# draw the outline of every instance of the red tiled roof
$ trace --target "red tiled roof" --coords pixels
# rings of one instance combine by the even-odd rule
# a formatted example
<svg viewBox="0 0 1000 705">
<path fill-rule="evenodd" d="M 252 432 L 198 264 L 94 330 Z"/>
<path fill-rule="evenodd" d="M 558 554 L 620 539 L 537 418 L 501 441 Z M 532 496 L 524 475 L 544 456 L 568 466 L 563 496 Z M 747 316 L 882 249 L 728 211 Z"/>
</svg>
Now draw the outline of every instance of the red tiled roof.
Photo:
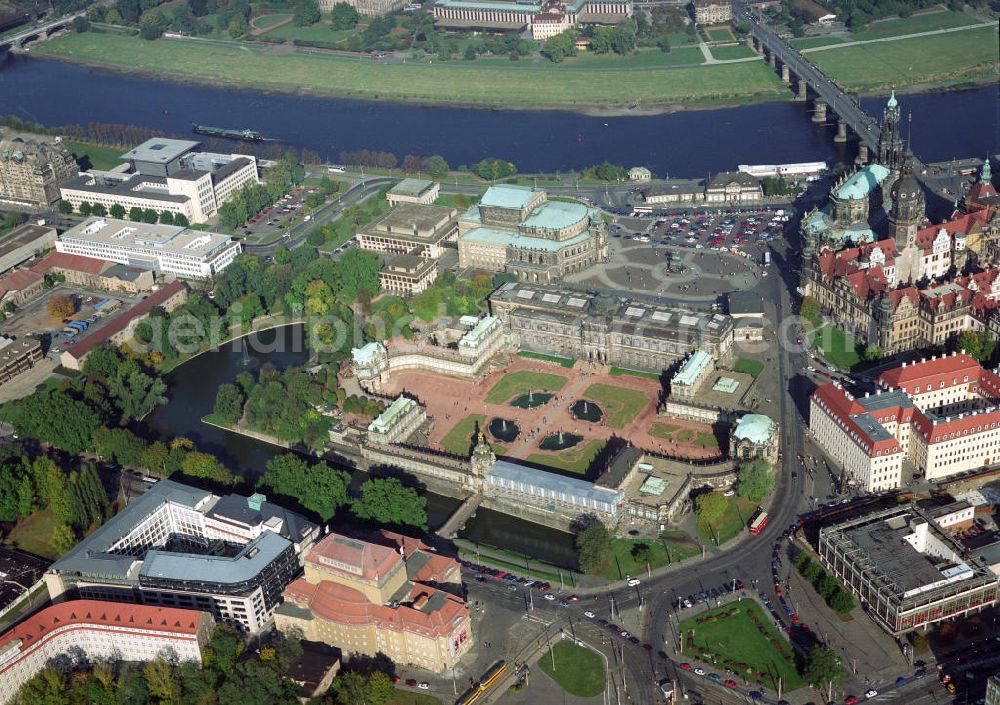
<svg viewBox="0 0 1000 705">
<path fill-rule="evenodd" d="M 90 334 L 74 345 L 66 351 L 79 361 L 88 354 L 91 350 L 127 328 L 132 321 L 148 314 L 150 310 L 161 305 L 168 299 L 187 287 L 183 282 L 175 280 L 156 291 L 102 328 Z"/>
<path fill-rule="evenodd" d="M 869 435 L 853 417 L 858 414 L 866 413 L 866 409 L 859 403 L 848 395 L 844 389 L 832 383 L 827 383 L 817 388 L 812 396 L 824 404 L 828 413 L 838 420 L 848 437 L 870 457 L 875 457 L 878 453 L 890 454 L 901 452 L 901 448 L 896 438 L 889 438 L 876 441 L 872 441 Z M 878 415 L 882 418 L 885 410 L 881 410 Z M 899 407 L 894 410 L 898 417 Z"/>
<path fill-rule="evenodd" d="M 4 276 L 0 278 L 0 297 L 8 292 L 23 290 L 41 281 L 43 277 L 27 269 L 15 269 Z"/>
<path fill-rule="evenodd" d="M 23 647 L 31 646 L 37 643 L 53 629 L 70 625 L 114 626 L 132 629 L 143 629 L 180 634 L 197 634 L 199 622 L 204 613 L 193 610 L 94 600 L 73 600 L 52 605 L 36 613 L 13 627 L 0 637 L 0 647 L 16 639 L 20 639 Z"/>
<path fill-rule="evenodd" d="M 334 571 L 357 576 L 357 572 L 333 564 L 338 563 L 356 568 L 365 580 L 373 580 L 388 573 L 402 558 L 397 551 L 387 547 L 334 533 L 330 533 L 315 544 L 306 557 L 306 561 Z"/>
<path fill-rule="evenodd" d="M 900 388 L 911 394 L 915 384 L 925 388 L 929 384 L 936 390 L 943 381 L 948 387 L 953 384 L 952 380 L 958 379 L 958 384 L 964 383 L 960 379 L 967 375 L 970 382 L 978 381 L 982 368 L 976 360 L 964 353 L 958 353 L 951 355 L 943 355 L 923 362 L 900 366 L 882 373 L 879 378 L 880 385 L 887 388 Z"/>
<path fill-rule="evenodd" d="M 90 274 L 99 274 L 114 263 L 106 260 L 59 252 L 52 252 L 31 269 L 35 272 L 42 275 L 47 273 L 53 268 L 57 268 L 82 272 Z"/>
</svg>

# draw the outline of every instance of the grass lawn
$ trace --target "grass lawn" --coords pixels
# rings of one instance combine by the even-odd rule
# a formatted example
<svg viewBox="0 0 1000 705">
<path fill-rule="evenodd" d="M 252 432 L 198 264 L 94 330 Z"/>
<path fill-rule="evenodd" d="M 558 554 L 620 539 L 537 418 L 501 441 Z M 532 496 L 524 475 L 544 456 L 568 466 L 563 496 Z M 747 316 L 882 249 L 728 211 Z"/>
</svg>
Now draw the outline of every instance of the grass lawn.
<svg viewBox="0 0 1000 705">
<path fill-rule="evenodd" d="M 695 435 L 694 432 L 688 429 L 684 429 L 677 433 L 676 440 L 680 442 L 687 442 L 693 439 Z"/>
<path fill-rule="evenodd" d="M 332 43 L 336 42 L 338 38 L 330 26 L 321 22 L 314 25 L 302 27 L 296 26 L 293 22 L 281 26 L 267 32 L 265 36 L 269 39 L 283 39 L 291 42 L 296 39 L 310 41 L 316 41 Z"/>
<path fill-rule="evenodd" d="M 842 44 L 843 40 L 837 37 L 804 37 L 806 38 L 791 39 L 789 43 L 793 47 L 797 49 L 805 49 L 838 44 Z"/>
<path fill-rule="evenodd" d="M 930 31 L 974 24 L 978 24 L 981 21 L 963 12 L 940 11 L 915 14 L 908 18 L 897 18 L 881 20 L 870 23 L 865 30 L 852 34 L 854 39 L 861 41 Z"/>
<path fill-rule="evenodd" d="M 732 369 L 736 372 L 752 375 L 755 378 L 764 370 L 764 363 L 760 361 L 745 358 L 741 358 L 736 363 Z"/>
<path fill-rule="evenodd" d="M 593 54 L 586 52 L 580 52 L 576 57 L 568 58 L 561 65 L 571 68 L 648 68 L 693 65 L 699 65 L 704 63 L 704 56 L 698 47 L 694 46 L 672 48 L 670 52 L 664 52 L 658 49 L 641 50 L 634 54 L 624 56 L 609 54 Z"/>
<path fill-rule="evenodd" d="M 671 440 L 673 433 L 677 431 L 679 427 L 664 423 L 652 423 L 647 432 L 651 436 L 667 440 Z"/>
<path fill-rule="evenodd" d="M 518 353 L 518 355 L 525 358 L 545 361 L 555 363 L 567 369 L 574 367 L 576 361 L 572 358 L 563 357 L 527 351 L 522 351 Z"/>
<path fill-rule="evenodd" d="M 461 194 L 442 194 L 435 200 L 435 205 L 439 205 L 454 208 L 463 209 L 475 204 L 479 201 L 479 197 L 472 197 Z"/>
<path fill-rule="evenodd" d="M 395 688 L 392 699 L 387 702 L 386 705 L 442 705 L 441 700 L 428 694 L 408 689 L 403 689 Z"/>
<path fill-rule="evenodd" d="M 786 98 L 787 90 L 764 61 L 682 68 L 664 67 L 635 68 L 622 65 L 603 69 L 504 61 L 493 66 L 470 61 L 452 65 L 418 63 L 390 64 L 318 52 L 298 51 L 287 56 L 275 56 L 269 47 L 223 43 L 212 44 L 183 40 L 146 41 L 135 37 L 91 33 L 69 34 L 38 45 L 32 52 L 91 65 L 115 67 L 154 75 L 260 89 L 292 90 L 322 95 L 387 100 L 513 107 L 616 105 L 686 103 L 709 105 Z M 460 95 L 455 94 L 455 85 L 463 86 Z"/>
<path fill-rule="evenodd" d="M 710 28 L 705 31 L 710 41 L 724 42 L 733 41 L 734 36 L 728 28 Z"/>
<path fill-rule="evenodd" d="M 889 87 L 940 82 L 954 83 L 997 79 L 997 54 L 996 27 L 984 27 L 951 33 L 857 46 L 846 45 L 837 48 L 812 52 L 807 56 L 847 91 L 888 91 Z"/>
<path fill-rule="evenodd" d="M 772 624 L 754 600 L 744 600 L 737 603 L 732 603 L 683 621 L 680 626 L 684 647 L 684 652 L 702 659 L 712 656 L 698 653 L 690 648 L 688 635 L 693 630 L 692 645 L 706 650 L 734 664 L 742 664 L 767 675 L 763 680 L 763 684 L 773 688 L 777 686 L 777 678 L 782 678 L 784 691 L 790 692 L 806 684 L 795 668 L 792 648 Z M 727 613 L 734 608 L 737 613 L 709 622 L 698 623 L 698 619 L 706 615 Z M 757 623 L 763 625 L 767 636 L 760 633 L 751 613 L 755 615 Z M 718 663 L 720 672 L 723 666 Z"/>
<path fill-rule="evenodd" d="M 252 23 L 252 27 L 261 30 L 265 30 L 272 27 L 281 22 L 293 16 L 288 13 L 278 13 L 276 14 L 263 15 L 253 19 Z"/>
<path fill-rule="evenodd" d="M 825 325 L 812 333 L 811 345 L 820 351 L 822 357 L 844 371 L 848 371 L 859 363 L 861 359 L 857 351 L 857 341 L 840 329 L 830 325 Z"/>
<path fill-rule="evenodd" d="M 474 437 L 477 427 L 485 431 L 485 416 L 481 414 L 471 414 L 460 421 L 441 439 L 441 446 L 444 451 L 453 454 L 468 457 L 475 442 Z"/>
<path fill-rule="evenodd" d="M 600 576 L 610 580 L 620 580 L 630 576 L 640 576 L 646 574 L 648 564 L 650 568 L 655 569 L 700 553 L 700 548 L 689 535 L 679 530 L 663 536 L 658 540 L 630 539 L 615 538 L 612 543 L 614 556 L 612 561 L 607 565 Z M 638 547 L 648 547 L 647 551 L 639 550 L 638 556 L 633 552 Z"/>
<path fill-rule="evenodd" d="M 64 145 L 74 156 L 79 163 L 85 158 L 89 160 L 91 167 L 98 170 L 110 170 L 123 162 L 119 157 L 125 150 L 118 148 L 105 147 L 83 142 L 63 141 Z"/>
<path fill-rule="evenodd" d="M 727 46 L 714 46 L 710 47 L 711 53 L 716 60 L 728 60 L 748 58 L 756 56 L 755 52 L 744 44 Z"/>
<path fill-rule="evenodd" d="M 694 440 L 695 444 L 704 449 L 711 448 L 719 448 L 718 440 L 713 433 L 705 432 L 698 432 L 696 435 Z"/>
<path fill-rule="evenodd" d="M 626 375 L 639 377 L 659 380 L 662 377 L 660 373 L 635 370 L 619 367 L 612 367 L 610 371 L 610 376 L 621 376 Z"/>
<path fill-rule="evenodd" d="M 638 391 L 600 383 L 591 385 L 585 392 L 583 396 L 600 404 L 606 415 L 607 425 L 612 428 L 622 428 L 637 417 L 651 402 L 647 395 Z"/>
<path fill-rule="evenodd" d="M 594 651 L 577 645 L 564 639 L 558 643 L 538 659 L 538 666 L 564 690 L 573 696 L 589 698 L 598 696 L 605 690 L 605 671 L 603 661 L 600 655 Z"/>
<path fill-rule="evenodd" d="M 51 509 L 47 508 L 27 516 L 19 522 L 6 538 L 5 543 L 24 551 L 48 559 L 54 560 L 59 557 L 48 545 L 54 524 Z"/>
<path fill-rule="evenodd" d="M 538 453 L 528 456 L 526 460 L 531 463 L 582 475 L 586 474 L 594 460 L 604 447 L 606 442 L 600 439 L 592 439 L 586 443 L 561 451 L 550 453 Z"/>
<path fill-rule="evenodd" d="M 510 400 L 515 397 L 533 391 L 542 391 L 551 392 L 560 390 L 566 384 L 566 378 L 560 375 L 525 371 L 518 371 L 506 375 L 490 389 L 485 398 L 486 403 L 500 404 Z"/>
<path fill-rule="evenodd" d="M 467 549 L 459 549 L 460 556 L 477 563 L 515 573 L 517 575 L 546 581 L 554 585 L 564 584 L 574 588 L 576 584 L 569 570 L 560 572 L 558 567 L 529 559 L 527 568 L 524 560 L 506 560 L 494 557 L 491 552 L 499 552 L 499 549 L 490 549 L 491 553 L 477 552 Z M 560 574 L 563 578 L 560 583 Z"/>
<path fill-rule="evenodd" d="M 744 529 L 746 523 L 758 506 L 756 502 L 736 496 L 730 498 L 727 511 L 719 521 L 711 525 L 699 518 L 697 522 L 697 529 L 700 537 L 708 544 L 715 544 L 718 537 L 718 545 L 723 544 L 735 537 Z"/>
</svg>

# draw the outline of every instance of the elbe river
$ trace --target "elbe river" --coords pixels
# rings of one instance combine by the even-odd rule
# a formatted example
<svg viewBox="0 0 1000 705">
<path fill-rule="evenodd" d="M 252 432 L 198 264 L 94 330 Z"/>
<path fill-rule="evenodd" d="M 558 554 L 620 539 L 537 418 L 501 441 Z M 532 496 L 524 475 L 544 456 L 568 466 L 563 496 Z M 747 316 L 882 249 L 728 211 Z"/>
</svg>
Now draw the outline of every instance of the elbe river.
<svg viewBox="0 0 1000 705">
<path fill-rule="evenodd" d="M 607 160 L 624 166 L 645 165 L 661 176 L 696 178 L 745 164 L 854 160 L 856 146 L 832 143 L 833 125 L 817 126 L 810 122 L 810 104 L 783 102 L 646 116 L 597 117 L 564 111 L 514 111 L 419 106 L 228 89 L 224 87 L 174 83 L 13 54 L 0 63 L 0 112 L 49 126 L 94 122 L 136 125 L 174 134 L 189 134 L 192 122 L 228 128 L 249 128 L 287 144 L 312 150 L 335 163 L 342 151 L 364 149 L 422 156 L 441 154 L 454 168 L 493 156 L 514 162 L 522 172 L 567 172 Z M 150 437 L 190 436 L 201 448 L 218 454 L 231 467 L 252 478 L 263 472 L 265 461 L 277 451 L 274 447 L 200 423 L 200 418 L 211 411 L 218 386 L 234 380 L 241 368 L 242 349 L 232 344 L 189 361 L 168 376 L 171 402 L 146 419 Z M 1000 104 L 995 86 L 957 92 L 920 94 L 900 98 L 904 114 L 912 114 L 912 146 L 925 163 L 997 153 Z M 567 534 L 481 509 L 464 532 L 468 537 L 567 565 L 573 562 L 572 540 Z M 293 326 L 259 336 L 263 342 L 277 342 L 279 350 L 251 352 L 257 363 L 282 367 L 303 363 L 307 358 Z M 458 503 L 450 498 L 428 495 L 431 525 L 439 524 Z M 861 102 L 871 115 L 880 116 L 885 97 L 872 97 Z"/>
<path fill-rule="evenodd" d="M 11 114 L 49 126 L 87 122 L 133 124 L 175 134 L 189 134 L 192 122 L 226 128 L 248 128 L 296 147 L 309 148 L 335 163 L 342 151 L 364 149 L 422 156 L 440 154 L 454 167 L 470 165 L 488 156 L 513 161 L 521 172 L 565 172 L 605 161 L 626 166 L 645 165 L 661 176 L 696 178 L 742 165 L 814 161 L 852 161 L 857 147 L 833 144 L 834 125 L 816 126 L 810 122 L 811 103 L 777 102 L 722 109 L 688 111 L 646 116 L 597 117 L 564 111 L 512 111 L 420 106 L 229 89 L 216 86 L 174 83 L 13 54 L 0 64 L 0 114 Z M 922 94 L 901 97 L 903 114 L 912 113 L 913 151 L 927 163 L 997 152 L 1000 103 L 995 85 L 966 91 Z M 862 99 L 868 113 L 880 118 L 885 96 Z"/>
</svg>

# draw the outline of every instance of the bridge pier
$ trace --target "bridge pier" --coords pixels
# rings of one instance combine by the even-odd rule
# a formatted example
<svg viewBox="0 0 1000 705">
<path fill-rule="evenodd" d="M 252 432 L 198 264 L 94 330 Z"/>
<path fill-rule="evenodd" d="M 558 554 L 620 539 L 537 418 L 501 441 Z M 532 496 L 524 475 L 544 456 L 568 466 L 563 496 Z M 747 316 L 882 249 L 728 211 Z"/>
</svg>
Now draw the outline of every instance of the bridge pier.
<svg viewBox="0 0 1000 705">
<path fill-rule="evenodd" d="M 869 155 L 868 146 L 863 140 L 859 144 L 859 151 L 858 155 L 856 159 L 856 164 L 861 165 L 865 165 L 869 160 Z"/>
<path fill-rule="evenodd" d="M 788 65 L 783 63 L 781 66 L 781 81 L 786 85 L 790 85 L 790 71 Z"/>
<path fill-rule="evenodd" d="M 797 82 L 797 94 L 794 100 L 806 102 L 807 98 L 808 84 L 803 78 L 799 78 Z"/>
<path fill-rule="evenodd" d="M 825 123 L 827 120 L 827 104 L 822 100 L 817 98 L 815 102 L 815 110 L 812 118 L 812 122 L 817 123 Z"/>
<path fill-rule="evenodd" d="M 839 143 L 846 142 L 848 138 L 847 133 L 847 122 L 842 118 L 837 118 L 837 131 L 834 137 L 834 142 Z"/>
<path fill-rule="evenodd" d="M 776 54 L 772 51 L 767 51 L 767 59 L 768 63 L 773 69 L 777 69 L 777 59 Z"/>
</svg>

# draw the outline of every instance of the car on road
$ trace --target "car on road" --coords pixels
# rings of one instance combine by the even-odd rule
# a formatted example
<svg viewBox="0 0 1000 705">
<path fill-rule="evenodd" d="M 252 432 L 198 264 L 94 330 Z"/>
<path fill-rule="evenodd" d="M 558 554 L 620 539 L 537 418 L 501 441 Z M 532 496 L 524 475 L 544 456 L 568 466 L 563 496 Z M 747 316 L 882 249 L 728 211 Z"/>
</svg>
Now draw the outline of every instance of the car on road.
<svg viewBox="0 0 1000 705">
<path fill-rule="evenodd" d="M 631 635 L 627 630 L 621 630 L 619 633 L 622 638 L 628 639 Z"/>
<path fill-rule="evenodd" d="M 428 682 L 420 682 L 417 687 L 424 690 L 428 690 L 430 686 Z"/>
<path fill-rule="evenodd" d="M 692 667 L 690 663 L 680 663 L 680 668 L 683 670 L 687 671 L 691 671 Z"/>
<path fill-rule="evenodd" d="M 417 683 L 416 679 L 410 678 L 405 681 L 405 685 L 409 686 L 410 687 L 416 687 Z"/>
<path fill-rule="evenodd" d="M 852 695 L 850 695 L 845 698 L 845 705 L 856 705 L 859 701 L 859 697 Z"/>
<path fill-rule="evenodd" d="M 568 607 L 571 605 L 570 604 L 567 600 L 563 599 L 559 601 L 559 605 L 563 607 Z"/>
<path fill-rule="evenodd" d="M 556 600 L 555 595 L 551 594 L 552 593 L 548 593 L 544 595 L 544 599 L 551 601 Z"/>
<path fill-rule="evenodd" d="M 736 688 L 738 687 L 736 682 L 731 679 L 726 679 L 723 684 L 728 687 L 731 688 Z"/>
<path fill-rule="evenodd" d="M 571 595 L 566 598 L 567 602 L 575 603 L 580 601 L 580 600 L 579 596 L 575 595 Z"/>
<path fill-rule="evenodd" d="M 699 667 L 693 668 L 693 672 L 697 675 L 701 676 L 705 676 L 706 674 L 705 670 Z"/>
<path fill-rule="evenodd" d="M 634 587 L 640 585 L 641 581 L 638 579 L 634 578 L 630 578 L 627 582 L 628 587 Z"/>
<path fill-rule="evenodd" d="M 715 682 L 722 682 L 723 680 L 721 676 L 719 674 L 715 673 L 710 673 L 707 677 L 711 680 Z"/>
<path fill-rule="evenodd" d="M 875 697 L 878 695 L 878 691 L 874 689 L 870 689 L 865 692 L 865 697 L 870 699 Z"/>
<path fill-rule="evenodd" d="M 515 591 L 517 590 L 517 586 L 513 583 L 508 585 L 508 590 L 511 591 Z"/>
</svg>

